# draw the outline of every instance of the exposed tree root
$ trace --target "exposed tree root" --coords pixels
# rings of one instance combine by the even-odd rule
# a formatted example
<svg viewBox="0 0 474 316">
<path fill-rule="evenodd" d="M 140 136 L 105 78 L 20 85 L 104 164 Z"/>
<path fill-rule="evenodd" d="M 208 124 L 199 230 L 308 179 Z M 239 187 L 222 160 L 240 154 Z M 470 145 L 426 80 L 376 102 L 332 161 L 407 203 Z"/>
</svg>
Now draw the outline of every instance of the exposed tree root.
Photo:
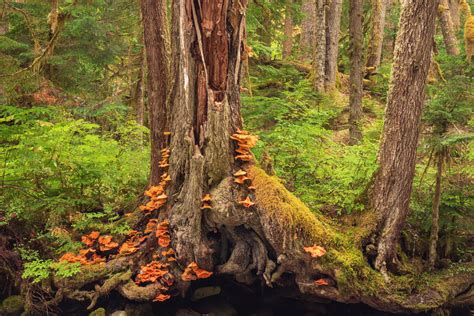
<svg viewBox="0 0 474 316">
<path fill-rule="evenodd" d="M 236 208 L 229 202 L 236 192 L 223 188 L 230 187 L 227 179 L 213 191 L 215 208 L 203 215 L 203 234 L 210 232 L 217 236 L 211 244 L 210 262 L 217 262 L 213 270 L 218 274 L 233 275 L 238 282 L 251 284 L 259 278 L 264 280 L 268 286 L 286 286 L 292 279 L 301 293 L 294 294 L 347 303 L 364 303 L 380 310 L 392 312 L 419 312 L 438 308 L 473 304 L 474 269 L 472 264 L 457 265 L 447 270 L 423 276 L 423 281 L 416 285 L 410 285 L 410 275 L 391 275 L 389 283 L 385 281 L 381 274 L 372 268 L 360 250 L 362 246 L 357 228 L 340 232 L 331 227 L 331 222 L 318 214 L 314 214 L 279 183 L 277 179 L 269 176 L 256 167 L 250 167 L 248 173 L 256 187 L 255 198 L 258 207 L 247 209 Z M 138 301 L 151 301 L 162 289 L 159 283 L 139 287 L 132 279 L 149 248 L 146 243 L 141 250 L 133 255 L 115 259 L 105 264 L 85 267 L 81 273 L 69 279 L 56 280 L 55 284 L 65 296 L 71 299 L 90 301 L 89 309 L 93 308 L 99 298 L 115 290 L 128 299 Z M 323 245 L 328 253 L 320 259 L 313 259 L 302 248 L 314 244 Z M 190 283 L 180 280 L 181 268 L 177 265 L 173 271 L 176 282 L 173 287 L 184 295 Z M 315 285 L 315 279 L 324 279 L 328 285 Z"/>
</svg>

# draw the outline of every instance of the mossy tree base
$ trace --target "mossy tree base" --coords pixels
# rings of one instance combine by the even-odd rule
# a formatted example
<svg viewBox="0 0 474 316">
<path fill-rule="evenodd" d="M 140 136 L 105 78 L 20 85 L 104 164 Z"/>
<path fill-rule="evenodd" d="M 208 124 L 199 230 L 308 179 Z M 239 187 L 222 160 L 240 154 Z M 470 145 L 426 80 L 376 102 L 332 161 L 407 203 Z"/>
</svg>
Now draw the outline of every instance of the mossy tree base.
<svg viewBox="0 0 474 316">
<path fill-rule="evenodd" d="M 363 236 L 367 230 L 362 227 L 338 228 L 328 219 L 319 214 L 311 212 L 304 204 L 284 188 L 277 178 L 269 176 L 258 167 L 250 166 L 247 171 L 255 188 L 255 207 L 243 210 L 228 206 L 229 197 L 224 189 L 232 186 L 229 178 L 225 179 L 211 194 L 215 197 L 213 210 L 205 210 L 204 221 L 222 224 L 221 231 L 225 230 L 232 242 L 217 248 L 226 253 L 220 256 L 226 262 L 217 262 L 212 269 L 217 275 L 233 275 L 237 281 L 248 284 L 262 279 L 269 287 L 287 287 L 296 285 L 299 290 L 293 296 L 312 300 L 323 299 L 347 303 L 364 303 L 379 310 L 398 313 L 427 311 L 443 307 L 465 306 L 474 303 L 474 264 L 457 264 L 448 269 L 427 274 L 390 275 L 390 280 L 386 281 L 381 273 L 372 268 L 361 250 Z M 81 273 L 69 279 L 54 280 L 60 296 L 78 300 L 90 300 L 89 309 L 93 309 L 98 298 L 115 290 L 128 299 L 139 301 L 151 301 L 160 291 L 160 287 L 153 284 L 145 287 L 137 286 L 131 279 L 146 260 L 146 253 L 151 247 L 146 244 L 136 254 L 116 259 L 105 264 L 85 267 Z M 176 276 L 175 293 L 185 294 L 191 282 L 181 281 L 179 265 L 171 272 Z M 322 257 L 314 260 L 302 247 L 314 245 L 323 246 L 328 252 Z M 317 279 L 325 279 L 329 285 L 318 286 L 313 282 Z M 149 243 L 155 242 L 150 238 Z"/>
</svg>

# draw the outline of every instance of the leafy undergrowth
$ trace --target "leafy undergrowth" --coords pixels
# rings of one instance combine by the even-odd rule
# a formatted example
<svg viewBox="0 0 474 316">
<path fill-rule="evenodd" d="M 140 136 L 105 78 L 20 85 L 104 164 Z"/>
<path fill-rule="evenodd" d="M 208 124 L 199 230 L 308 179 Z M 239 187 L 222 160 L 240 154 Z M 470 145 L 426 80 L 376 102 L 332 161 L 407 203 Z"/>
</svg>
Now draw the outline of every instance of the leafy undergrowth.
<svg viewBox="0 0 474 316">
<path fill-rule="evenodd" d="M 348 127 L 347 96 L 337 92 L 326 95 L 315 94 L 312 90 L 310 79 L 290 66 L 282 66 L 278 69 L 272 66 L 258 66 L 251 79 L 254 88 L 252 96 L 243 95 L 243 114 L 246 127 L 255 134 L 259 135 L 260 140 L 253 152 L 259 161 L 266 153 L 272 158 L 274 171 L 284 182 L 286 187 L 293 192 L 311 208 L 327 211 L 332 215 L 344 214 L 362 210 L 363 206 L 358 200 L 376 168 L 376 156 L 382 123 L 381 118 L 383 111 L 382 104 L 368 98 L 364 102 L 364 110 L 367 114 L 364 120 L 364 138 L 361 144 L 356 146 L 347 146 Z M 268 82 L 274 82 L 272 87 Z"/>
<path fill-rule="evenodd" d="M 65 252 L 77 250 L 81 245 L 77 241 L 81 233 L 95 230 L 112 234 L 121 234 L 131 229 L 125 221 L 117 221 L 126 209 L 136 208 L 137 198 L 146 186 L 148 173 L 149 150 L 146 142 L 148 130 L 131 121 L 126 121 L 111 130 L 105 130 L 99 125 L 73 116 L 70 109 L 59 106 L 35 106 L 24 108 L 3 105 L 0 111 L 0 136 L 2 140 L 0 151 L 2 164 L 1 181 L 2 198 L 1 202 L 0 231 L 9 231 L 15 226 L 15 232 L 6 235 L 17 235 L 16 245 L 25 263 L 24 277 L 39 280 L 46 277 L 52 269 L 60 275 L 67 276 L 76 271 L 78 267 L 54 263 L 52 259 Z"/>
</svg>

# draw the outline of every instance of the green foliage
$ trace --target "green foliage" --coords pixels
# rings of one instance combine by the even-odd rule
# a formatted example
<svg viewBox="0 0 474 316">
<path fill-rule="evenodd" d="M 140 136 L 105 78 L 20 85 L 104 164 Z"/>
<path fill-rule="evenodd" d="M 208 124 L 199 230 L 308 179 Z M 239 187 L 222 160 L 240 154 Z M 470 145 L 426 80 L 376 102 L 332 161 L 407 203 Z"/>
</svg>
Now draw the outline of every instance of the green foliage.
<svg viewBox="0 0 474 316">
<path fill-rule="evenodd" d="M 80 272 L 80 263 L 58 262 L 56 260 L 46 259 L 48 260 L 41 259 L 37 251 L 27 250 L 28 249 L 19 248 L 22 258 L 24 261 L 24 270 L 22 274 L 22 278 L 32 280 L 33 283 L 37 283 L 42 281 L 50 276 L 53 271 L 56 276 L 63 278 L 71 277 Z"/>
<path fill-rule="evenodd" d="M 71 14 L 65 22 L 54 48 L 53 54 L 47 58 L 43 73 L 58 86 L 77 94 L 104 97 L 110 93 L 112 88 L 126 84 L 117 76 L 127 71 L 135 71 L 135 58 L 141 52 L 140 35 L 141 30 L 138 6 L 131 6 L 128 0 L 83 2 L 59 1 L 59 14 Z M 49 1 L 26 1 L 11 4 L 25 13 L 23 14 L 13 10 L 8 10 L 6 19 L 9 23 L 9 32 L 0 38 L 0 53 L 7 54 L 19 61 L 24 66 L 30 64 L 36 56 L 34 52 L 33 37 L 38 41 L 42 48 L 46 47 L 51 35 L 47 21 L 52 6 Z"/>
<path fill-rule="evenodd" d="M 66 228 L 73 226 L 78 231 L 98 230 L 116 233 L 126 232 L 130 228 L 124 223 L 115 224 L 123 210 L 133 208 L 136 199 L 141 193 L 146 184 L 148 173 L 149 150 L 145 141 L 148 137 L 147 130 L 133 122 L 126 122 L 110 131 L 102 130 L 99 125 L 80 119 L 74 119 L 67 110 L 60 107 L 36 107 L 25 109 L 4 105 L 0 110 L 0 136 L 2 140 L 0 156 L 2 162 L 1 185 L 3 199 L 1 200 L 0 225 L 16 224 L 19 230 L 32 233 L 32 240 L 46 240 L 54 244 L 56 253 L 77 248 Z M 41 271 L 41 263 L 34 261 L 37 272 Z"/>
<path fill-rule="evenodd" d="M 259 66 L 252 75 L 252 84 L 256 89 L 253 96 L 243 96 L 243 114 L 247 128 L 261 137 L 254 152 L 259 160 L 266 151 L 273 159 L 273 165 L 278 176 L 285 180 L 285 186 L 292 191 L 309 206 L 314 209 L 327 208 L 335 209 L 338 213 L 346 213 L 363 209 L 363 205 L 359 202 L 359 197 L 364 191 L 376 167 L 375 158 L 379 133 L 368 130 L 367 137 L 361 145 L 349 147 L 337 141 L 331 125 L 344 113 L 345 100 L 333 96 L 319 95 L 312 91 L 311 82 L 293 67 L 285 66 L 278 68 L 270 66 Z M 381 124 L 375 124 L 375 130 L 380 130 Z"/>
<path fill-rule="evenodd" d="M 474 99 L 474 91 L 473 68 L 465 65 L 462 57 L 440 54 L 440 62 L 446 81 L 433 84 L 429 87 L 430 99 L 425 109 L 423 120 L 427 128 L 421 144 L 420 151 L 424 156 L 417 168 L 417 176 L 415 180 L 415 189 L 411 205 L 413 211 L 410 220 L 415 227 L 428 236 L 431 226 L 431 221 L 425 219 L 431 218 L 431 212 L 436 171 L 436 162 L 441 156 L 447 165 L 442 174 L 442 188 L 440 208 L 440 222 L 442 237 L 449 237 L 455 240 L 456 246 L 455 252 L 458 257 L 470 257 L 469 247 L 463 246 L 469 241 L 463 232 L 473 231 L 474 227 L 472 223 L 472 211 L 474 207 L 473 158 L 470 154 L 474 141 L 474 133 L 468 122 L 472 119 Z"/>
</svg>

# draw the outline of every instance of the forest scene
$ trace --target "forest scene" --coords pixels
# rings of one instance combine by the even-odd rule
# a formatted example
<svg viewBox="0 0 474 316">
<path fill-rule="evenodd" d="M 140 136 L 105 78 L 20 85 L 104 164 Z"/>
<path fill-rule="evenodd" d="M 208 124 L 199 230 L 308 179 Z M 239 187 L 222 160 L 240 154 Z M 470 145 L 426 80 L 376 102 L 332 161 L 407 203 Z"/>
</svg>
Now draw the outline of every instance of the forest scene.
<svg viewBox="0 0 474 316">
<path fill-rule="evenodd" d="M 0 0 L 0 316 L 71 315 L 107 316 L 185 315 L 317 315 L 428 315 L 439 316 L 474 316 L 474 0 Z"/>
</svg>

